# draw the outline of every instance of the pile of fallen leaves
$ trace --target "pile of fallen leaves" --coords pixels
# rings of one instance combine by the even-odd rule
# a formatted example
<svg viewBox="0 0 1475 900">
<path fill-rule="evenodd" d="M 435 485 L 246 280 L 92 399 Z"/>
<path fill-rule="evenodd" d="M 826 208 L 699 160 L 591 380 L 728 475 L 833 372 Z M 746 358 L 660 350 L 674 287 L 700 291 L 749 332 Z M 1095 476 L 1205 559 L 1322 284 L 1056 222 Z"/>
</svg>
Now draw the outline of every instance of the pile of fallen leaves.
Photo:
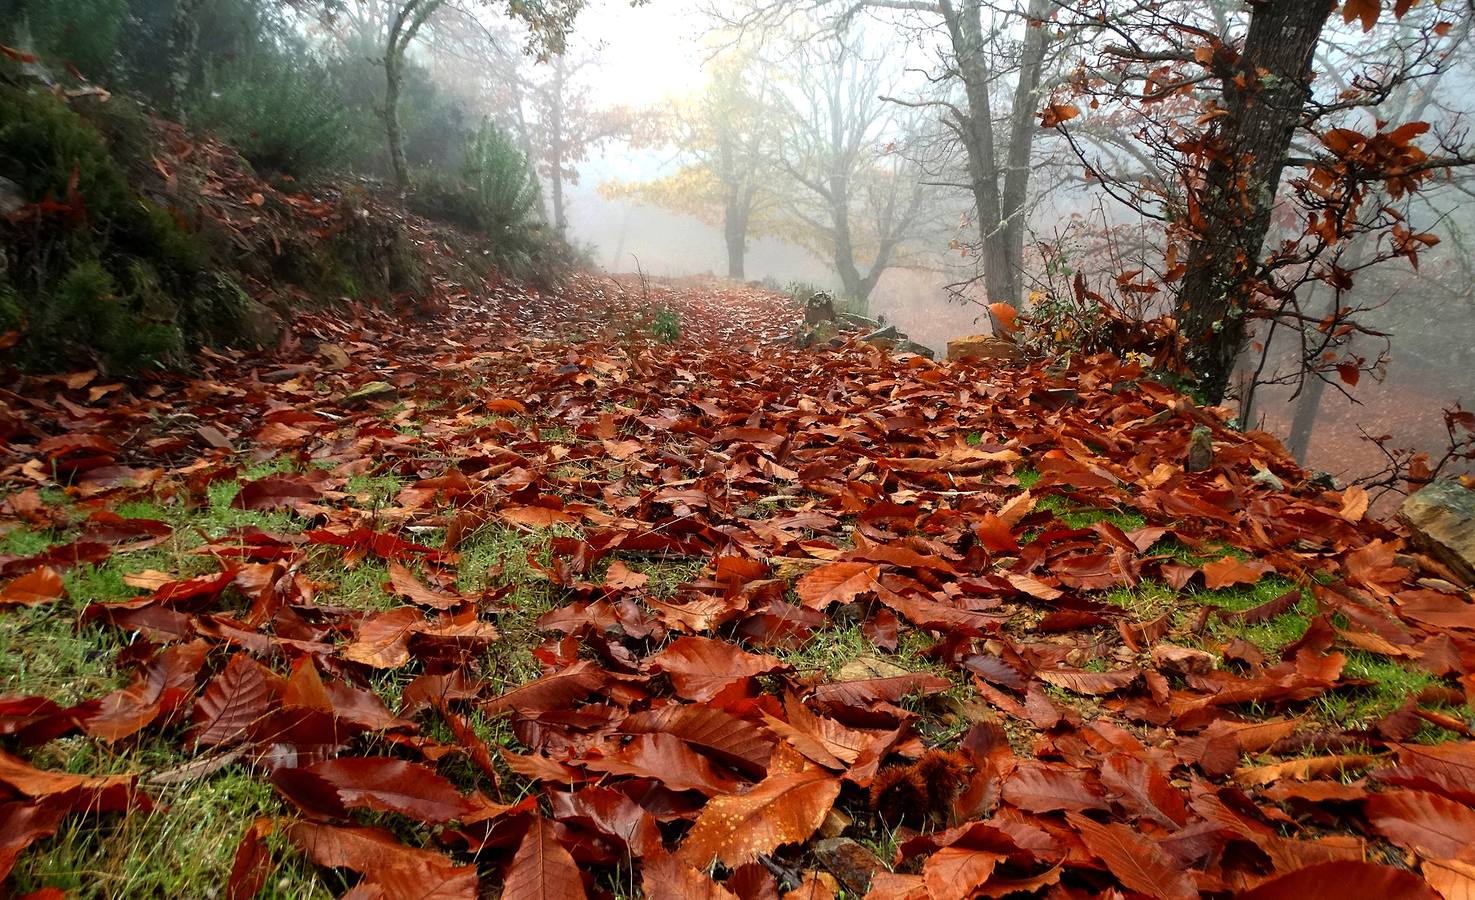
<svg viewBox="0 0 1475 900">
<path fill-rule="evenodd" d="M 1043 896 L 1468 897 L 1475 888 L 1475 749 L 1469 741 L 1410 742 L 1422 725 L 1469 737 L 1469 723 L 1448 712 L 1475 693 L 1475 607 L 1453 577 L 1366 513 L 1366 493 L 1316 488 L 1269 436 L 1233 432 L 1136 368 L 1100 358 L 1060 371 L 939 364 L 858 344 L 814 353 L 780 345 L 796 313 L 749 288 L 685 289 L 586 280 L 560 299 L 505 293 L 418 327 L 379 317 L 303 319 L 297 343 L 280 357 L 203 356 L 197 378 L 100 385 L 94 373 L 26 380 L 0 395 L 5 523 L 45 529 L 60 524 L 55 485 L 87 516 L 76 539 L 29 558 L 0 558 L 0 606 L 45 605 L 62 597 L 62 571 L 158 544 L 172 526 L 112 511 L 131 498 L 190 508 L 249 461 L 290 459 L 292 468 L 247 482 L 233 502 L 245 509 L 290 511 L 302 531 L 242 527 L 196 548 L 206 574 L 138 573 L 132 600 L 89 603 L 82 618 L 118 629 L 129 686 L 67 706 L 40 695 L 0 699 L 0 873 L 69 818 L 123 816 L 152 805 L 146 774 L 105 777 L 35 768 L 27 756 L 69 734 L 122 745 L 150 734 L 177 738 L 199 772 L 245 764 L 284 798 L 296 815 L 245 823 L 226 896 L 253 897 L 289 851 L 355 876 L 355 898 L 582 897 L 642 891 L 650 897 L 964 897 Z M 529 562 L 561 601 L 537 621 L 541 678 L 493 689 L 510 589 L 458 590 L 458 547 L 488 526 L 549 531 L 550 557 Z M 1315 699 L 1363 686 L 1344 669 L 1352 649 L 1437 675 L 1438 686 L 1366 728 L 1332 730 L 1308 712 Z M 1142 618 L 1108 596 L 1153 581 L 1185 593 L 1270 579 L 1291 583 L 1286 595 L 1239 612 L 1205 606 Z M 560 341 L 560 332 L 639 299 L 680 308 L 682 342 Z M 397 607 L 373 612 L 339 606 L 306 569 L 322 555 L 385 562 Z M 832 677 L 785 662 L 785 653 L 856 627 L 875 649 Z M 1209 641 L 1214 621 L 1265 622 L 1301 604 L 1311 609 L 1303 635 L 1270 652 L 1242 638 Z M 391 505 L 366 509 L 349 502 L 347 479 L 389 472 L 408 482 Z M 699 574 L 662 597 L 636 563 L 654 559 L 692 562 Z M 1142 527 L 1066 524 L 1063 507 L 1134 513 Z M 1213 430 L 1213 465 L 1192 475 L 1182 467 L 1196 425 Z M 887 655 L 919 645 L 925 672 L 888 664 Z M 372 688 L 388 674 L 403 686 L 393 707 Z M 516 741 L 488 742 L 486 720 L 505 721 Z M 424 845 L 406 845 L 398 821 L 426 827 Z"/>
</svg>

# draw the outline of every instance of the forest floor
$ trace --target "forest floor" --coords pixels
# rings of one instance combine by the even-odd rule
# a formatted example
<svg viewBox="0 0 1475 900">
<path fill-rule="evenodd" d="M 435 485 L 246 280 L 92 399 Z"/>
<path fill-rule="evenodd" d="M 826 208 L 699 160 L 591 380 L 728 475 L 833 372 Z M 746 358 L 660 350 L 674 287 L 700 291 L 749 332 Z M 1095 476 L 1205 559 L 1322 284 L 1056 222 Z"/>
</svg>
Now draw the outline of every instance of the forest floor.
<svg viewBox="0 0 1475 900">
<path fill-rule="evenodd" d="M 892 356 L 864 344 L 804 351 L 783 344 L 798 314 L 782 298 L 730 284 L 579 277 L 562 294 L 456 298 L 432 321 L 306 315 L 274 354 L 202 354 L 194 374 L 110 384 L 93 372 L 30 379 L 0 399 L 0 747 L 0 869 L 15 894 L 115 897 L 578 897 L 799 897 L 1142 896 L 1467 897 L 1475 886 L 1474 605 L 1448 574 L 1367 513 L 1367 494 L 1313 485 L 1270 437 L 1236 433 L 1138 369 L 1103 360 L 1002 370 Z M 1215 458 L 1205 472 L 1183 471 L 1194 427 L 1211 428 Z"/>
</svg>

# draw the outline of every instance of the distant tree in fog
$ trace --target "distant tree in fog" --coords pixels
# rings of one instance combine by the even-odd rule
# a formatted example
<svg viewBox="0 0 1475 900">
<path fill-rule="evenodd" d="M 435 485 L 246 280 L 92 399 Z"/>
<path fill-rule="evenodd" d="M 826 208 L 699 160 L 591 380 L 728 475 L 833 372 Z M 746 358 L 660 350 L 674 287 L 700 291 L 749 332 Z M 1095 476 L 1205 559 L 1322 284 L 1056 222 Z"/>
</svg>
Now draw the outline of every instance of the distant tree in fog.
<svg viewBox="0 0 1475 900">
<path fill-rule="evenodd" d="M 717 57 L 710 65 L 707 84 L 698 95 L 675 99 L 647 117 L 639 142 L 648 146 L 673 148 L 679 155 L 676 171 L 664 177 L 641 183 L 611 182 L 600 187 L 605 196 L 637 199 L 697 218 L 723 229 L 730 279 L 745 279 L 745 259 L 749 238 L 756 232 L 773 232 L 777 205 L 775 154 L 778 138 L 778 96 L 771 72 L 753 52 L 741 49 Z"/>
</svg>

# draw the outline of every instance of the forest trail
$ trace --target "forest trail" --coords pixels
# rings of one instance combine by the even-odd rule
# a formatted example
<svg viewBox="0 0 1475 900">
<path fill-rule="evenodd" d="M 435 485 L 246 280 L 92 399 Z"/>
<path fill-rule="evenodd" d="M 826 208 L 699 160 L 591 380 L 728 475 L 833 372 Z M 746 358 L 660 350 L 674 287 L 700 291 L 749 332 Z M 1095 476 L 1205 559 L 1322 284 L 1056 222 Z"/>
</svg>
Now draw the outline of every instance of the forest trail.
<svg viewBox="0 0 1475 900">
<path fill-rule="evenodd" d="M 1464 594 L 1367 512 L 1367 494 L 1312 484 L 1270 437 L 1232 431 L 1135 367 L 1094 359 L 1065 370 L 940 364 L 853 342 L 813 352 L 784 343 L 800 314 L 775 294 L 733 285 L 588 276 L 549 296 L 512 289 L 448 299 L 444 316 L 414 324 L 377 312 L 304 316 L 276 355 L 203 354 L 195 374 L 109 384 L 92 372 L 39 380 L 6 397 L 0 650 L 4 860 L 20 893 L 50 886 L 93 896 L 196 896 L 227 881 L 234 896 L 467 897 L 505 885 L 505 896 L 958 897 L 1113 889 L 1164 898 L 1258 890 L 1256 897 L 1451 897 L 1475 883 L 1475 746 L 1469 742 L 1475 616 Z M 1214 455 L 1202 472 L 1183 465 L 1207 435 Z"/>
</svg>

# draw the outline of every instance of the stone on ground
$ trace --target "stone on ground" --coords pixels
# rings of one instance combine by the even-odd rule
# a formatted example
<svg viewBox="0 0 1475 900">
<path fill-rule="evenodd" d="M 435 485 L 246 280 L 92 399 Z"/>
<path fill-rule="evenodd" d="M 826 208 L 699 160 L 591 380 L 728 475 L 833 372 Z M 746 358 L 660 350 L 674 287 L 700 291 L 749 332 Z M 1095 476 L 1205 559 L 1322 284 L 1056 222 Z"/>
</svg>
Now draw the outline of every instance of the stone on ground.
<svg viewBox="0 0 1475 900">
<path fill-rule="evenodd" d="M 1019 347 L 1014 343 L 992 335 L 978 334 L 947 342 L 947 360 L 952 361 L 968 360 L 990 362 L 1022 362 L 1023 354 Z"/>
<path fill-rule="evenodd" d="M 1475 492 L 1452 480 L 1436 480 L 1406 499 L 1399 510 L 1398 517 L 1409 529 L 1413 542 L 1440 561 L 1468 583 L 1475 583 Z"/>
</svg>

